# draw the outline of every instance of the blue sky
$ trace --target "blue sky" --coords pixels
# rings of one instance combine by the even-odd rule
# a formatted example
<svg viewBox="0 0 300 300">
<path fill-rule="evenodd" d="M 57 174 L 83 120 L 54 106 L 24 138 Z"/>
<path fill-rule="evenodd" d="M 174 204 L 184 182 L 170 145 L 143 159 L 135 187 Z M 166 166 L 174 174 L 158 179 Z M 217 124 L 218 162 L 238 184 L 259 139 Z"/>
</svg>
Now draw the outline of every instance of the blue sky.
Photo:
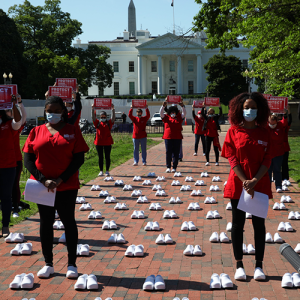
<svg viewBox="0 0 300 300">
<path fill-rule="evenodd" d="M 82 1 L 68 0 L 61 0 L 61 7 L 63 11 L 68 11 L 73 19 L 76 19 L 82 23 L 83 34 L 79 36 L 83 43 L 90 41 L 111 40 L 122 34 L 124 30 L 128 28 L 128 7 L 130 0 L 86 0 Z M 171 0 L 134 0 L 136 8 L 137 22 L 137 29 L 148 29 L 153 37 L 173 30 L 173 9 L 171 6 Z M 175 6 L 175 22 L 178 27 L 185 31 L 192 27 L 193 18 L 201 7 L 192 0 L 174 0 Z M 7 12 L 9 7 L 15 4 L 22 4 L 25 0 L 10 0 L 1 2 L 0 8 Z M 31 4 L 36 6 L 45 4 L 43 0 L 30 0 Z"/>
</svg>

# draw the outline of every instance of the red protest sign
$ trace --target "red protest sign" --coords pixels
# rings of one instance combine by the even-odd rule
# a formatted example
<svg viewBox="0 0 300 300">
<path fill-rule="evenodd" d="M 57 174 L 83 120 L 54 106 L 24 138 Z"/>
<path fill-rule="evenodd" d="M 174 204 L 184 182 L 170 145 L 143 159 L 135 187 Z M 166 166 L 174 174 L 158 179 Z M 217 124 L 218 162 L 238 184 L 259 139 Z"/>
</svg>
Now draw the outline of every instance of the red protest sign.
<svg viewBox="0 0 300 300">
<path fill-rule="evenodd" d="M 201 108 L 205 105 L 205 101 L 203 100 L 194 100 L 193 104 L 194 108 Z"/>
<path fill-rule="evenodd" d="M 104 98 L 94 98 L 94 108 L 97 109 L 110 110 L 112 107 L 112 99 Z"/>
<path fill-rule="evenodd" d="M 5 86 L 11 87 L 13 88 L 12 92 L 13 90 L 12 94 L 15 95 L 18 93 L 18 89 L 16 84 L 10 84 L 12 85 L 7 85 Z"/>
<path fill-rule="evenodd" d="M 75 78 L 56 78 L 56 86 L 67 87 L 72 87 L 73 91 L 76 92 L 77 84 L 77 79 Z"/>
<path fill-rule="evenodd" d="M 181 96 L 169 95 L 167 97 L 167 101 L 168 103 L 172 103 L 177 104 L 181 102 L 182 100 Z"/>
<path fill-rule="evenodd" d="M 267 99 L 273 95 L 269 94 L 262 94 L 264 97 L 265 98 Z"/>
<path fill-rule="evenodd" d="M 135 108 L 145 109 L 147 105 L 147 100 L 143 99 L 133 99 L 132 102 L 132 107 Z"/>
<path fill-rule="evenodd" d="M 56 96 L 61 98 L 64 102 L 69 102 L 70 104 L 73 100 L 72 99 L 72 87 L 64 87 L 54 86 L 50 86 L 49 89 L 49 96 Z"/>
<path fill-rule="evenodd" d="M 220 98 L 212 97 L 206 97 L 204 98 L 205 104 L 205 106 L 213 106 L 217 107 L 220 106 Z"/>
<path fill-rule="evenodd" d="M 282 97 L 270 96 L 272 97 L 268 97 L 268 101 L 269 107 L 271 111 L 271 112 L 278 113 L 285 113 L 285 109 L 288 103 L 288 98 L 286 97 Z"/>
<path fill-rule="evenodd" d="M 12 100 L 13 88 L 6 85 L 0 85 L 0 110 L 11 109 L 12 109 L 13 105 L 11 101 Z"/>
</svg>

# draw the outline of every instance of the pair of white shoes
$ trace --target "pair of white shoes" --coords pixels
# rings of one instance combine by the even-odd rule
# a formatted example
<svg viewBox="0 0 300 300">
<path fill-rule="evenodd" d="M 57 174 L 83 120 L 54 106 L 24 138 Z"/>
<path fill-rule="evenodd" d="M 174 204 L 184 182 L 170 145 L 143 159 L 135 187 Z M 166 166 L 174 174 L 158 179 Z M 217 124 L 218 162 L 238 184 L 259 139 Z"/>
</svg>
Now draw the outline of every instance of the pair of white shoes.
<svg viewBox="0 0 300 300">
<path fill-rule="evenodd" d="M 168 173 L 172 173 L 170 172 L 175 173 L 176 173 L 176 171 L 173 167 L 172 171 L 170 168 L 167 168 L 165 172 Z"/>
<path fill-rule="evenodd" d="M 275 202 L 273 206 L 273 210 L 286 210 L 286 205 L 285 207 L 284 203 L 281 203 Z"/>
<path fill-rule="evenodd" d="M 193 203 L 190 203 L 188 207 L 188 210 L 200 210 L 201 209 L 199 203 L 197 202 Z"/>
<path fill-rule="evenodd" d="M 137 197 L 142 196 L 142 191 L 140 190 L 134 190 L 131 194 L 132 197 Z"/>
<path fill-rule="evenodd" d="M 114 184 L 116 186 L 124 186 L 124 184 L 123 180 L 116 180 Z"/>
<path fill-rule="evenodd" d="M 158 190 L 155 194 L 155 196 L 166 196 L 167 195 L 165 191 L 163 190 Z"/>
<path fill-rule="evenodd" d="M 148 198 L 145 196 L 141 196 L 137 199 L 137 203 L 149 203 Z"/>
<path fill-rule="evenodd" d="M 195 246 L 195 247 L 192 245 L 187 245 L 186 249 L 183 252 L 184 255 L 189 256 L 202 256 L 203 254 L 201 247 L 198 245 Z"/>
<path fill-rule="evenodd" d="M 131 218 L 132 219 L 144 219 L 145 217 L 144 211 L 136 211 L 136 210 L 132 213 Z"/>
<path fill-rule="evenodd" d="M 226 208 L 226 210 L 232 210 L 232 206 L 231 202 L 228 202 Z"/>
<path fill-rule="evenodd" d="M 142 245 L 134 246 L 136 245 L 130 245 L 127 249 L 125 253 L 125 256 L 131 257 L 135 256 L 136 257 L 140 257 L 144 256 L 144 246 Z"/>
<path fill-rule="evenodd" d="M 102 300 L 102 298 L 98 297 L 96 297 L 95 300 Z M 113 299 L 109 297 L 104 300 L 113 300 Z"/>
<path fill-rule="evenodd" d="M 169 201 L 169 204 L 182 204 L 183 203 L 179 197 L 176 197 L 176 200 L 175 197 L 171 197 Z"/>
<path fill-rule="evenodd" d="M 147 186 L 152 185 L 152 184 L 151 180 L 144 180 L 142 184 L 143 186 Z"/>
<path fill-rule="evenodd" d="M 173 180 L 171 184 L 171 186 L 179 186 L 182 184 L 177 180 Z"/>
<path fill-rule="evenodd" d="M 147 277 L 144 284 L 143 285 L 143 290 L 165 290 L 165 283 L 161 275 L 156 275 L 158 276 L 152 275 L 151 275 Z"/>
<path fill-rule="evenodd" d="M 123 190 L 124 191 L 132 191 L 133 189 L 131 185 L 124 185 Z"/>
<path fill-rule="evenodd" d="M 109 221 L 108 220 L 104 221 L 104 222 L 102 226 L 103 231 L 104 230 L 113 229 L 117 229 L 117 226 L 114 220 Z"/>
<path fill-rule="evenodd" d="M 221 182 L 221 180 L 219 176 L 215 176 L 212 178 L 212 182 Z"/>
<path fill-rule="evenodd" d="M 289 214 L 288 219 L 291 220 L 300 220 L 300 215 L 299 211 L 293 212 L 295 211 L 291 211 Z"/>
<path fill-rule="evenodd" d="M 23 233 L 11 233 L 5 238 L 5 242 L 10 243 L 22 243 L 24 241 L 24 237 Z"/>
<path fill-rule="evenodd" d="M 161 185 L 157 185 L 155 184 L 152 188 L 153 191 L 163 190 L 162 189 Z"/>
<path fill-rule="evenodd" d="M 100 191 L 101 189 L 102 188 L 98 185 L 92 185 L 91 190 L 92 191 Z"/>
<path fill-rule="evenodd" d="M 219 235 L 217 232 L 213 232 L 209 240 L 210 242 L 215 243 L 219 242 L 224 243 L 228 243 L 230 241 L 226 233 L 221 231 L 220 236 Z"/>
<path fill-rule="evenodd" d="M 173 240 L 170 234 L 166 234 L 164 238 L 164 235 L 163 234 L 159 234 L 159 235 L 156 240 L 155 243 L 158 244 L 173 244 Z"/>
<path fill-rule="evenodd" d="M 14 280 L 11 282 L 9 287 L 12 289 L 29 289 L 33 288 L 34 282 L 34 276 L 32 273 L 26 274 L 27 273 L 23 273 L 15 276 Z"/>
<path fill-rule="evenodd" d="M 103 202 L 103 203 L 107 204 L 112 203 L 116 203 L 116 197 L 112 196 L 107 196 Z"/>
<path fill-rule="evenodd" d="M 182 185 L 180 189 L 180 191 L 190 191 L 191 190 L 191 186 L 189 185 Z"/>
<path fill-rule="evenodd" d="M 224 273 L 220 274 L 220 277 L 218 274 L 214 273 L 213 275 L 212 273 L 210 284 L 210 289 L 219 289 L 223 288 L 224 289 L 229 288 L 233 288 L 233 283 L 230 278 L 229 275 Z"/>
<path fill-rule="evenodd" d="M 173 219 L 177 218 L 177 215 L 175 211 L 173 210 L 166 210 L 163 215 L 163 218 L 166 219 Z"/>
<path fill-rule="evenodd" d="M 254 273 L 254 280 L 259 281 L 267 279 L 262 269 L 258 267 L 256 267 Z M 235 279 L 241 281 L 245 281 L 246 279 L 246 274 L 244 268 L 238 268 L 236 271 L 235 275 Z"/>
<path fill-rule="evenodd" d="M 148 177 L 156 177 L 156 176 L 155 172 L 149 172 L 147 176 Z"/>
<path fill-rule="evenodd" d="M 101 219 L 102 217 L 102 215 L 100 211 L 91 211 L 88 217 L 88 219 Z"/>
<path fill-rule="evenodd" d="M 295 272 L 291 274 L 289 273 L 285 273 L 282 278 L 281 287 L 285 288 L 300 287 L 300 274 L 297 272 Z"/>
<path fill-rule="evenodd" d="M 181 172 L 175 172 L 174 175 L 174 177 L 182 177 L 182 176 Z"/>
<path fill-rule="evenodd" d="M 218 185 L 211 185 L 210 187 L 210 191 L 220 191 L 220 189 Z"/>
<path fill-rule="evenodd" d="M 243 244 L 243 254 L 245 254 L 254 255 L 255 253 L 255 249 L 253 245 L 251 244 L 250 243 L 247 247 L 246 244 Z"/>
<path fill-rule="evenodd" d="M 291 184 L 289 180 L 286 179 L 282 181 L 282 185 L 289 186 L 291 186 Z"/>
<path fill-rule="evenodd" d="M 190 195 L 193 196 L 202 196 L 203 195 L 201 191 L 202 190 L 193 190 Z"/>
<path fill-rule="evenodd" d="M 76 199 L 76 204 L 81 204 L 86 203 L 85 198 L 85 197 L 78 196 Z"/>
<path fill-rule="evenodd" d="M 49 278 L 50 276 L 50 275 L 54 274 L 54 267 L 48 266 L 44 266 L 37 274 L 38 277 L 41 278 Z M 68 266 L 66 276 L 68 278 L 77 278 L 78 276 L 78 274 L 77 267 L 72 266 Z"/>
<path fill-rule="evenodd" d="M 120 204 L 122 203 L 117 203 L 115 207 L 113 208 L 116 210 L 128 210 L 129 209 L 126 204 L 127 203 L 124 203 Z"/>
<path fill-rule="evenodd" d="M 201 177 L 209 177 L 208 172 L 202 172 L 200 176 Z"/>
<path fill-rule="evenodd" d="M 260 298 L 260 299 L 256 297 L 252 298 L 252 300 L 268 300 L 265 298 Z"/>
<path fill-rule="evenodd" d="M 228 222 L 226 228 L 227 231 L 230 232 L 232 231 L 232 223 L 230 222 Z"/>
<path fill-rule="evenodd" d="M 89 256 L 89 245 L 87 244 L 78 244 L 77 247 L 77 256 Z"/>
<path fill-rule="evenodd" d="M 91 290 L 97 290 L 98 288 L 98 284 L 96 276 L 92 274 L 88 275 L 86 274 L 82 274 L 84 275 L 79 276 L 76 283 L 75 282 L 74 289 L 77 290 L 86 290 L 84 289 Z"/>
<path fill-rule="evenodd" d="M 111 176 L 106 176 L 104 179 L 104 181 L 114 181 L 114 178 Z"/>
<path fill-rule="evenodd" d="M 175 297 L 175 298 L 172 299 L 174 300 L 180 300 L 180 298 L 179 297 Z M 189 298 L 185 297 L 183 297 L 182 300 L 189 300 Z M 195 155 L 195 154 L 194 153 L 194 155 Z"/>
<path fill-rule="evenodd" d="M 205 186 L 205 182 L 202 180 L 198 180 L 195 182 L 195 186 Z"/>
<path fill-rule="evenodd" d="M 142 181 L 142 180 L 141 176 L 134 176 L 133 181 Z"/>
<path fill-rule="evenodd" d="M 161 182 L 165 181 L 165 177 L 163 176 L 158 176 L 156 179 L 156 181 Z"/>
<path fill-rule="evenodd" d="M 149 210 L 153 210 L 160 211 L 162 210 L 161 204 L 159 203 L 151 203 L 149 207 Z"/>
<path fill-rule="evenodd" d="M 204 200 L 204 204 L 216 204 L 217 203 L 214 197 L 206 197 L 205 202 Z"/>
<path fill-rule="evenodd" d="M 10 252 L 11 255 L 30 255 L 32 251 L 32 243 L 20 243 L 22 244 L 17 244 L 14 249 L 13 248 Z"/>
<path fill-rule="evenodd" d="M 185 179 L 185 182 L 193 182 L 194 181 L 193 177 L 189 176 L 188 175 Z"/>
<path fill-rule="evenodd" d="M 218 211 L 216 210 L 214 211 L 209 211 L 207 212 L 206 219 L 220 219 L 221 217 Z"/>
<path fill-rule="evenodd" d="M 61 230 L 65 229 L 65 228 L 62 222 L 60 221 L 55 221 L 53 225 L 53 229 Z"/>
<path fill-rule="evenodd" d="M 109 196 L 109 192 L 106 190 L 102 191 L 100 191 L 99 196 L 100 197 L 105 197 Z"/>
<path fill-rule="evenodd" d="M 280 222 L 279 226 L 278 224 L 278 229 L 276 230 L 281 231 L 287 231 L 291 232 L 294 231 L 294 230 L 290 223 L 288 222 Z"/>
<path fill-rule="evenodd" d="M 194 221 L 188 221 L 190 222 L 185 221 L 182 223 L 181 230 L 184 231 L 196 231 L 197 229 L 194 223 L 192 222 Z"/>
<path fill-rule="evenodd" d="M 272 235 L 268 232 L 267 234 L 266 232 L 265 242 L 268 243 L 274 243 L 272 242 L 279 243 L 283 243 L 283 240 L 279 234 L 280 233 L 275 233 L 274 235 L 274 239 L 273 241 Z"/>
<path fill-rule="evenodd" d="M 156 221 L 154 222 L 148 222 L 144 228 L 145 231 L 159 231 L 160 229 L 159 223 Z"/>
<path fill-rule="evenodd" d="M 118 234 L 118 235 L 114 233 L 114 235 L 113 233 L 109 239 L 108 238 L 108 243 L 115 243 L 122 244 L 126 243 L 126 241 L 124 235 L 122 233 Z"/>
<path fill-rule="evenodd" d="M 83 203 L 79 209 L 81 211 L 85 211 L 92 210 L 92 207 L 90 203 Z"/>
<path fill-rule="evenodd" d="M 283 203 L 293 203 L 293 201 L 291 197 L 289 196 L 287 196 L 283 195 L 282 197 L 281 195 L 281 198 L 280 202 Z"/>
</svg>

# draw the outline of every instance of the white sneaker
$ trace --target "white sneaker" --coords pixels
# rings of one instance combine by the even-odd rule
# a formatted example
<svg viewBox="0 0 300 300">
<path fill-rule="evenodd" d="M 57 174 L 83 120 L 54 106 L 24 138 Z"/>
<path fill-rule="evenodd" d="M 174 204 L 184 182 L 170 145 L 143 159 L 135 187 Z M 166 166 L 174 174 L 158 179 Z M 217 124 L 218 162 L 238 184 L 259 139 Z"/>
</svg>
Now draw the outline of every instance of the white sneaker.
<svg viewBox="0 0 300 300">
<path fill-rule="evenodd" d="M 220 278 L 218 274 L 214 273 L 213 275 L 212 273 L 210 284 L 210 289 L 220 289 L 221 287 L 221 283 Z"/>
<path fill-rule="evenodd" d="M 220 237 L 220 242 L 223 243 L 228 243 L 229 241 L 229 239 L 225 232 L 221 232 Z"/>
<path fill-rule="evenodd" d="M 230 201 L 228 204 L 227 202 L 226 210 L 232 210 L 232 205 Z"/>
<path fill-rule="evenodd" d="M 276 191 L 277 193 L 281 193 L 282 191 L 282 189 L 281 188 L 277 188 Z"/>
<path fill-rule="evenodd" d="M 230 278 L 228 274 L 223 273 L 219 275 L 221 276 L 220 277 L 222 288 L 224 289 L 229 288 L 233 288 L 233 283 Z"/>
<path fill-rule="evenodd" d="M 279 210 L 280 208 L 280 207 L 279 203 L 275 202 L 273 206 L 273 210 Z"/>
<path fill-rule="evenodd" d="M 255 254 L 255 249 L 253 245 L 251 244 L 249 244 L 247 248 L 247 253 L 250 254 Z"/>
<path fill-rule="evenodd" d="M 279 231 L 286 231 L 285 227 L 285 223 L 284 222 L 280 222 L 277 229 Z"/>
<path fill-rule="evenodd" d="M 231 232 L 232 228 L 232 223 L 230 222 L 229 221 L 226 227 L 226 230 L 229 232 Z"/>
<path fill-rule="evenodd" d="M 170 234 L 166 234 L 165 237 L 165 243 L 168 244 L 173 244 L 173 240 Z"/>
<path fill-rule="evenodd" d="M 170 173 L 171 172 L 170 168 L 167 168 L 166 171 L 166 173 Z"/>
<path fill-rule="evenodd" d="M 213 210 L 213 215 L 214 219 L 220 219 L 221 217 L 217 210 L 215 210 L 214 212 Z"/>
<path fill-rule="evenodd" d="M 49 278 L 51 274 L 52 275 L 54 272 L 54 268 L 49 266 L 45 266 L 40 270 L 38 271 L 37 276 L 40 278 Z"/>
<path fill-rule="evenodd" d="M 216 161 L 215 166 L 219 166 L 219 163 L 217 162 Z"/>
<path fill-rule="evenodd" d="M 293 282 L 292 277 L 290 273 L 285 273 L 282 278 L 281 287 L 285 288 L 289 288 L 293 287 Z"/>
<path fill-rule="evenodd" d="M 68 266 L 67 269 L 66 277 L 69 278 L 77 278 L 78 276 L 78 274 L 77 267 L 72 266 Z"/>
<path fill-rule="evenodd" d="M 217 232 L 213 232 L 209 240 L 211 242 L 219 242 L 219 236 Z"/>
<path fill-rule="evenodd" d="M 174 168 L 170 171 L 173 173 L 177 172 L 176 171 Z"/>
<path fill-rule="evenodd" d="M 295 248 L 294 250 L 296 253 L 300 254 L 300 243 L 298 243 Z"/>
<path fill-rule="evenodd" d="M 165 240 L 163 234 L 159 234 L 155 242 L 157 244 L 165 244 Z"/>
<path fill-rule="evenodd" d="M 159 223 L 156 221 L 152 223 L 152 230 L 157 231 L 161 230 L 160 229 Z"/>
<path fill-rule="evenodd" d="M 194 247 L 191 245 L 187 245 L 186 249 L 183 251 L 183 254 L 187 256 L 192 256 L 193 255 Z"/>
<path fill-rule="evenodd" d="M 126 243 L 126 240 L 123 234 L 121 232 L 117 237 L 116 241 L 118 244 L 122 244 Z"/>
<path fill-rule="evenodd" d="M 289 222 L 285 222 L 285 230 L 289 232 L 293 232 L 294 230 Z"/>
<path fill-rule="evenodd" d="M 250 213 L 246 213 L 246 219 L 252 219 L 252 215 Z"/>
<path fill-rule="evenodd" d="M 103 171 L 100 171 L 98 175 L 99 176 L 103 176 Z"/>
<path fill-rule="evenodd" d="M 205 166 L 209 166 L 211 164 L 208 162 L 206 162 Z"/>
<path fill-rule="evenodd" d="M 288 219 L 291 220 L 295 220 L 296 218 L 294 211 L 290 211 L 289 216 L 288 214 Z"/>
<path fill-rule="evenodd" d="M 235 277 L 234 275 L 235 280 L 245 281 L 246 279 L 246 274 L 244 268 L 238 268 L 235 273 Z"/>
<path fill-rule="evenodd" d="M 296 287 L 300 287 L 300 274 L 297 272 L 293 272 L 295 273 L 292 273 L 293 286 Z"/>
<path fill-rule="evenodd" d="M 266 278 L 266 277 L 263 271 L 260 267 L 256 267 L 258 268 L 255 268 L 254 275 L 254 280 L 260 281 L 261 280 L 265 280 Z"/>
<path fill-rule="evenodd" d="M 135 247 L 134 252 L 134 256 L 139 257 L 145 256 L 144 255 L 144 246 L 142 245 L 138 245 L 136 246 Z"/>
<path fill-rule="evenodd" d="M 300 212 L 298 211 L 296 212 L 295 213 L 295 217 L 298 221 L 300 218 Z"/>
<path fill-rule="evenodd" d="M 134 162 L 133 165 L 134 166 L 138 166 L 138 163 Z"/>
<path fill-rule="evenodd" d="M 194 153 L 193 156 L 197 156 L 197 153 Z"/>
<path fill-rule="evenodd" d="M 12 216 L 14 218 L 18 218 L 19 216 L 19 214 L 15 212 L 14 212 Z"/>
<path fill-rule="evenodd" d="M 108 240 L 107 242 L 110 243 L 116 243 L 117 241 L 117 234 L 113 233 L 112 235 L 111 233 L 111 236 Z"/>
<path fill-rule="evenodd" d="M 280 203 L 279 205 L 279 209 L 282 210 L 286 210 L 286 207 L 284 203 Z"/>
<path fill-rule="evenodd" d="M 176 202 L 175 198 L 173 197 L 171 197 L 169 201 L 169 204 L 175 204 Z"/>
<path fill-rule="evenodd" d="M 265 242 L 268 243 L 273 243 L 273 239 L 271 234 L 268 232 L 267 234 L 266 232 Z"/>
<path fill-rule="evenodd" d="M 214 216 L 212 211 L 208 211 L 206 217 L 206 219 L 214 219 Z"/>
<path fill-rule="evenodd" d="M 279 234 L 280 233 L 275 233 L 274 236 L 274 242 L 277 243 L 283 243 L 283 240 Z"/>
<path fill-rule="evenodd" d="M 189 230 L 189 226 L 187 221 L 185 221 L 182 223 L 181 230 L 184 231 L 188 231 Z"/>
<path fill-rule="evenodd" d="M 193 253 L 193 255 L 198 256 L 202 256 L 203 254 L 201 247 L 198 245 L 197 244 L 194 248 Z"/>
</svg>

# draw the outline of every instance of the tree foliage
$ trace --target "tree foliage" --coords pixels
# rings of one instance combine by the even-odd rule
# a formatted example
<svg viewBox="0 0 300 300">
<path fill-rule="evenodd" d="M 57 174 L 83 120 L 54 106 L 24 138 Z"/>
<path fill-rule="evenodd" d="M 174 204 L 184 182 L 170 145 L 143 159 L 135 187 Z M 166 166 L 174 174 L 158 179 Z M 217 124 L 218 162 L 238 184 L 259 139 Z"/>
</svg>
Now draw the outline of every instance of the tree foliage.
<svg viewBox="0 0 300 300">
<path fill-rule="evenodd" d="M 250 63 L 255 64 L 255 70 L 254 77 L 264 79 L 266 79 L 266 92 L 276 95 L 293 96 L 300 96 L 300 0 L 209 0 L 205 1 L 199 0 L 194 1 L 202 5 L 200 11 L 194 18 L 195 30 L 205 30 L 208 37 L 207 48 L 220 48 L 223 53 L 228 49 L 242 45 L 248 48 L 253 47 L 250 54 L 251 58 Z"/>
<path fill-rule="evenodd" d="M 227 56 L 223 55 L 215 55 L 209 59 L 208 63 L 203 66 L 209 76 L 206 78 L 209 82 L 209 83 L 206 89 L 210 96 L 215 97 L 220 97 L 221 102 L 226 105 L 227 105 L 232 98 L 237 95 L 243 92 L 247 92 L 248 86 L 246 79 L 242 74 L 244 70 L 241 61 L 236 57 L 232 55 Z"/>
</svg>

